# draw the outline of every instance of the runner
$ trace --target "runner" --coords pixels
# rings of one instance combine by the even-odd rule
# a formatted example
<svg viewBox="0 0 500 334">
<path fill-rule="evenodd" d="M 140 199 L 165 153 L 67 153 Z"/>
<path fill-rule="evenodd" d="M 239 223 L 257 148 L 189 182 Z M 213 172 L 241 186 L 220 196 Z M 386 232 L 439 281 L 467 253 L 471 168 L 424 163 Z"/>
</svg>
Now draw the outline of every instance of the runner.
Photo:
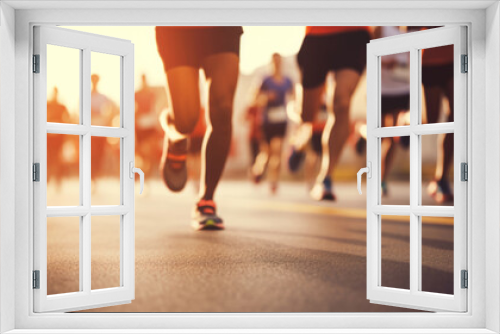
<svg viewBox="0 0 500 334">
<path fill-rule="evenodd" d="M 255 103 L 247 108 L 245 118 L 249 124 L 250 128 L 249 134 L 250 154 L 250 171 L 255 162 L 257 157 L 260 152 L 260 148 L 263 135 L 262 134 L 262 111 L 260 107 Z"/>
<path fill-rule="evenodd" d="M 92 73 L 91 78 L 92 89 L 91 87 L 91 124 L 94 126 L 111 126 L 113 118 L 117 115 L 119 115 L 119 108 L 113 101 L 99 91 L 98 87 L 100 79 L 99 75 Z M 103 162 L 106 156 L 106 153 L 111 154 L 114 152 L 105 152 L 109 145 L 106 137 L 93 136 L 91 142 L 91 178 L 93 183 L 92 192 L 97 192 L 96 180 L 102 176 L 104 172 L 103 167 Z"/>
<path fill-rule="evenodd" d="M 239 50 L 240 38 L 243 31 L 241 27 L 156 27 L 156 38 L 158 50 L 163 62 L 172 101 L 172 107 L 165 122 L 164 150 L 160 166 L 165 183 L 170 190 L 177 192 L 184 188 L 187 180 L 186 158 L 188 150 L 188 137 L 193 131 L 199 119 L 200 108 L 199 69 L 204 69 L 206 77 L 210 81 L 209 96 L 209 116 L 210 124 L 207 130 L 202 151 L 202 161 L 200 195 L 193 214 L 192 225 L 197 230 L 214 228 L 224 229 L 223 219 L 216 214 L 216 205 L 213 199 L 215 190 L 222 174 L 231 144 L 233 101 L 239 73 Z"/>
<path fill-rule="evenodd" d="M 268 170 L 268 178 L 270 182 L 270 189 L 273 194 L 277 192 L 279 175 L 281 164 L 282 145 L 287 129 L 287 111 L 286 109 L 287 101 L 294 96 L 294 87 L 292 81 L 282 73 L 282 56 L 276 53 L 272 57 L 274 73 L 264 79 L 259 91 L 257 98 L 257 104 L 263 107 L 263 116 L 262 131 L 264 136 L 265 144 L 257 157 L 256 161 L 252 168 L 252 172 L 254 179 L 257 183 L 261 180 L 267 166 Z"/>
<path fill-rule="evenodd" d="M 318 168 L 320 164 L 322 155 L 322 136 L 328 117 L 328 109 L 326 97 L 327 96 L 326 87 L 327 84 L 325 83 L 322 96 L 322 101 L 320 109 L 312 123 L 311 150 L 307 151 L 304 167 L 304 172 L 308 190 L 310 190 L 314 186 L 316 177 L 318 172 Z"/>
<path fill-rule="evenodd" d="M 50 185 L 51 180 L 55 180 L 56 189 L 60 188 L 62 178 L 65 173 L 65 166 L 63 156 L 63 148 L 65 143 L 65 139 L 69 136 L 54 134 L 47 134 L 47 181 Z M 54 86 L 52 98 L 47 103 L 47 122 L 62 123 L 68 123 L 70 120 L 70 116 L 66 106 L 60 103 L 58 97 L 58 88 Z"/>
<path fill-rule="evenodd" d="M 409 68 L 409 53 L 399 53 L 401 54 L 388 55 L 381 57 L 381 102 L 382 124 L 383 127 L 400 125 L 398 120 L 403 111 L 409 111 L 410 95 Z M 393 142 L 402 138 L 396 137 L 382 138 L 382 154 L 381 181 L 382 195 L 387 197 L 388 193 L 387 178 L 393 162 L 396 147 Z M 401 33 L 399 27 L 393 26 L 375 27 L 374 34 L 375 38 L 394 36 Z"/>
<path fill-rule="evenodd" d="M 140 89 L 136 91 L 135 95 L 136 115 L 135 129 L 136 137 L 136 153 L 139 157 L 141 159 L 137 165 L 143 170 L 146 180 L 152 180 L 154 158 L 156 151 L 158 132 L 157 111 L 158 97 L 155 89 L 148 84 L 146 75 L 143 74 L 141 78 L 142 80 L 142 85 Z"/>
<path fill-rule="evenodd" d="M 115 116 L 119 115 L 119 107 L 109 98 L 105 95 L 100 92 L 99 89 L 100 76 L 96 74 L 92 74 L 91 77 L 91 123 L 94 126 L 112 126 L 112 121 Z"/>
<path fill-rule="evenodd" d="M 200 188 L 201 164 L 201 155 L 203 144 L 204 137 L 207 129 L 205 118 L 205 109 L 201 107 L 199 115 L 199 119 L 196 126 L 189 136 L 189 145 L 187 163 L 188 173 L 188 177 L 193 185 L 195 192 L 199 192 Z"/>
<path fill-rule="evenodd" d="M 453 46 L 442 46 L 423 50 L 422 59 L 422 83 L 424 87 L 425 100 L 427 113 L 426 112 L 427 123 L 438 123 L 441 113 L 441 104 L 443 97 L 447 98 L 449 106 L 449 113 L 446 118 L 448 122 L 454 122 L 454 90 L 453 67 Z M 449 180 L 450 169 L 453 163 L 453 159 L 454 139 L 453 134 L 439 135 L 438 152 L 438 156 L 434 179 L 428 186 L 428 193 L 440 204 L 447 202 L 453 202 L 453 194 Z"/>
<path fill-rule="evenodd" d="M 335 122 L 332 114 L 327 122 L 322 140 L 323 148 L 323 153 L 321 170 L 316 179 L 316 183 L 311 192 L 312 197 L 317 200 L 335 200 L 336 196 L 333 191 L 331 175 L 336 165 L 349 134 L 350 125 L 349 118 L 351 99 L 366 65 L 366 45 L 370 40 L 369 27 L 363 26 L 322 27 L 318 26 L 308 26 L 306 30 L 306 35 L 298 55 L 298 62 L 301 69 L 304 92 L 302 111 L 302 123 L 292 143 L 292 153 L 289 160 L 290 171 L 297 171 L 304 157 L 304 149 L 311 138 L 312 130 L 311 124 L 320 108 L 323 85 L 328 72 L 333 71 L 336 85 L 333 101 L 333 110 L 335 117 Z"/>
</svg>

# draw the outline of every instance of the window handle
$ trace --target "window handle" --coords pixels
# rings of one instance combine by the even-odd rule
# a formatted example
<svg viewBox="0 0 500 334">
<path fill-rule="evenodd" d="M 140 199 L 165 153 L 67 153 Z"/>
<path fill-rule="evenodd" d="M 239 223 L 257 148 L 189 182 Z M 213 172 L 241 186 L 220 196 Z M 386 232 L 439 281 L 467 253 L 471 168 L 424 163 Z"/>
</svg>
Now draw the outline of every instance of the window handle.
<svg viewBox="0 0 500 334">
<path fill-rule="evenodd" d="M 367 162 L 367 167 L 363 168 L 360 169 L 357 173 L 357 187 L 359 194 L 362 194 L 361 185 L 361 178 L 363 173 L 367 173 L 367 178 L 370 179 L 371 177 L 371 162 Z"/>
<path fill-rule="evenodd" d="M 140 178 L 140 194 L 142 194 L 144 186 L 144 173 L 140 168 L 136 168 L 134 167 L 134 163 L 132 160 L 129 164 L 129 175 L 131 179 L 134 179 L 134 173 L 135 173 L 139 174 Z"/>
</svg>

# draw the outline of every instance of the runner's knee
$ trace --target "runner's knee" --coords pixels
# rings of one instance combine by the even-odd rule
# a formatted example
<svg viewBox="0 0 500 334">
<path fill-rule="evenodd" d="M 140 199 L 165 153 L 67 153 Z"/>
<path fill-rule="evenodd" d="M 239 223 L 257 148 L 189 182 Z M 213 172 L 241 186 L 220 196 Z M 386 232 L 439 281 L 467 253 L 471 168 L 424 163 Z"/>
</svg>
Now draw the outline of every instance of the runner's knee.
<svg viewBox="0 0 500 334">
<path fill-rule="evenodd" d="M 180 133 L 184 135 L 188 135 L 193 131 L 196 126 L 199 119 L 200 108 L 200 104 L 199 100 L 194 98 L 189 98 L 184 96 L 181 98 L 178 97 L 174 99 L 172 99 L 173 123 L 175 125 L 175 129 Z"/>
<path fill-rule="evenodd" d="M 188 135 L 188 134 L 192 133 L 197 124 L 198 120 L 198 117 L 189 117 L 183 116 L 185 117 L 176 117 L 175 122 L 175 127 L 178 132 L 184 135 Z"/>
<path fill-rule="evenodd" d="M 334 99 L 334 109 L 336 120 L 340 118 L 346 117 L 348 118 L 349 109 L 350 107 L 350 103 L 351 97 L 349 96 L 339 96 Z"/>
</svg>

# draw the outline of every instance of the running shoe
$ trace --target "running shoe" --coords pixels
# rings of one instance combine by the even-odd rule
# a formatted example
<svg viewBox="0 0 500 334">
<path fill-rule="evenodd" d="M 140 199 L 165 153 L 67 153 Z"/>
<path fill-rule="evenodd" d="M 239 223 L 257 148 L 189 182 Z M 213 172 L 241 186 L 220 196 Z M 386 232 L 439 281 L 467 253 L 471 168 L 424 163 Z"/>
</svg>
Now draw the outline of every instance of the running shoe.
<svg viewBox="0 0 500 334">
<path fill-rule="evenodd" d="M 365 152 L 366 148 L 366 139 L 360 136 L 356 142 L 355 146 L 355 150 L 358 155 L 361 156 Z"/>
<path fill-rule="evenodd" d="M 165 183 L 171 191 L 178 192 L 184 188 L 187 182 L 187 176 L 188 178 L 186 159 L 187 159 L 188 141 L 186 138 L 175 142 L 169 140 L 165 133 L 164 152 L 162 158 L 160 167 L 162 172 L 162 176 Z"/>
<path fill-rule="evenodd" d="M 319 201 L 325 200 L 330 201 L 336 201 L 336 197 L 332 190 L 332 182 L 330 177 L 326 177 L 321 183 L 316 183 L 312 189 L 310 193 L 311 197 L 316 200 Z"/>
<path fill-rule="evenodd" d="M 381 184 L 382 196 L 384 197 L 388 195 L 388 190 L 386 181 L 382 181 Z"/>
<path fill-rule="evenodd" d="M 438 204 L 442 204 L 448 202 L 453 202 L 454 196 L 452 192 L 448 180 L 433 180 L 428 187 L 428 193 Z"/>
<path fill-rule="evenodd" d="M 291 143 L 292 151 L 288 160 L 288 165 L 291 172 L 297 172 L 303 164 L 305 157 L 305 152 L 306 148 L 310 141 L 312 136 L 312 123 L 302 123 L 293 137 Z"/>
<path fill-rule="evenodd" d="M 214 201 L 210 200 L 200 200 L 197 204 L 193 213 L 192 218 L 192 226 L 196 231 L 203 230 L 223 230 L 224 228 L 223 220 L 218 216 L 216 214 L 216 206 Z"/>
<path fill-rule="evenodd" d="M 406 150 L 409 148 L 410 144 L 410 136 L 403 136 L 399 138 L 399 143 L 402 148 Z"/>
<path fill-rule="evenodd" d="M 305 152 L 298 150 L 293 147 L 292 146 L 292 151 L 289 157 L 288 162 L 289 170 L 294 173 L 298 171 L 303 164 L 305 159 Z"/>
</svg>

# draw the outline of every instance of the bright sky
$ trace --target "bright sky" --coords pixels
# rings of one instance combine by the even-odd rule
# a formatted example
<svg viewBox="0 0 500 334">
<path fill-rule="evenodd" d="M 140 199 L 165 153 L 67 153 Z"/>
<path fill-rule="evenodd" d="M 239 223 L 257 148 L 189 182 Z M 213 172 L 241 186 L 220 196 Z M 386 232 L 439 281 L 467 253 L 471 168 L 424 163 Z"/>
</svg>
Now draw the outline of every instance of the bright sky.
<svg viewBox="0 0 500 334">
<path fill-rule="evenodd" d="M 285 56 L 293 55 L 297 53 L 304 37 L 306 27 L 300 26 L 268 27 L 246 26 L 241 40 L 240 57 L 240 63 L 241 73 L 250 74 L 257 68 L 270 62 L 271 56 L 274 52 L 278 52 Z M 135 81 L 136 87 L 140 87 L 141 75 L 146 74 L 151 85 L 165 85 L 166 81 L 161 60 L 157 51 L 154 27 L 104 27 L 64 27 L 72 29 L 129 40 L 135 45 Z M 78 80 L 78 68 L 79 60 L 78 51 L 57 47 L 52 47 L 48 56 L 48 79 L 47 86 L 50 98 L 53 88 L 57 84 L 61 102 L 67 105 L 68 109 L 72 112 L 76 111 L 79 103 Z M 92 59 L 92 73 L 97 73 L 101 76 L 100 91 L 115 101 L 119 101 L 119 79 L 117 75 L 120 63 L 117 57 L 95 54 Z"/>
</svg>

